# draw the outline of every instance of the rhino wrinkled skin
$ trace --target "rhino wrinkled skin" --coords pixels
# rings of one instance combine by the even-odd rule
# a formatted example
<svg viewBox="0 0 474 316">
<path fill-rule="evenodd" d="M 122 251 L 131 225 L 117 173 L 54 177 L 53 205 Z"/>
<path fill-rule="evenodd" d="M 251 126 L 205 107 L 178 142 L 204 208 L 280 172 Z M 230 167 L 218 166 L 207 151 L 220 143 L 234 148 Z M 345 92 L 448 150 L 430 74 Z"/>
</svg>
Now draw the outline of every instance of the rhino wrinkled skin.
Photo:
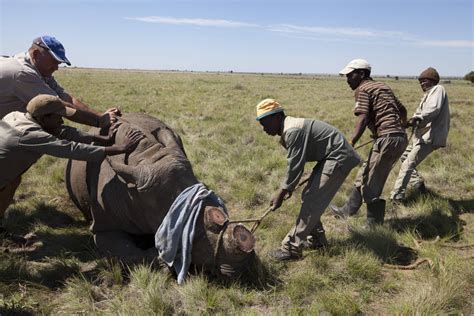
<svg viewBox="0 0 474 316">
<path fill-rule="evenodd" d="M 155 261 L 158 253 L 152 244 L 144 245 L 143 240 L 150 241 L 160 225 L 174 200 L 184 189 L 198 182 L 194 174 L 190 163 L 186 156 L 180 137 L 164 123 L 153 117 L 138 113 L 130 113 L 123 116 L 114 141 L 119 144 L 123 142 L 124 136 L 131 129 L 140 129 L 146 136 L 131 154 L 125 155 L 110 156 L 100 163 L 69 161 L 66 171 L 66 184 L 72 200 L 90 222 L 95 244 L 101 253 L 118 258 L 127 263 Z M 201 270 L 217 272 L 219 276 L 234 277 L 243 267 L 249 258 L 254 255 L 253 247 L 255 242 L 253 235 L 241 224 L 226 224 L 227 216 L 222 209 L 206 200 L 198 218 L 192 252 L 192 265 Z M 217 258 L 214 254 L 221 230 L 225 230 L 218 248 Z"/>
</svg>

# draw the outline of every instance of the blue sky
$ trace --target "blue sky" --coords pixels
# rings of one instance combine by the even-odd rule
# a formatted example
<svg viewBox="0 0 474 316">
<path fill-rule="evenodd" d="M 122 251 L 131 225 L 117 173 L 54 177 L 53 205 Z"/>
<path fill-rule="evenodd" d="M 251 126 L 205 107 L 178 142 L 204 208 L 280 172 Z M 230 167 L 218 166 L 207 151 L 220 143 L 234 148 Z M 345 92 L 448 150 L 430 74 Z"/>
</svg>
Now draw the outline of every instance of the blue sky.
<svg viewBox="0 0 474 316">
<path fill-rule="evenodd" d="M 78 67 L 129 68 L 167 70 L 223 71 L 317 73 L 335 74 L 353 58 L 366 58 L 372 65 L 374 75 L 415 75 L 428 66 L 436 67 L 442 76 L 461 76 L 474 69 L 474 9 L 472 0 L 356 0 L 308 1 L 223 0 L 217 1 L 157 1 L 139 0 L 135 1 L 51 0 L 0 0 L 0 55 L 10 55 L 27 50 L 33 38 L 45 34 L 55 36 L 64 44 L 69 60 Z"/>
</svg>

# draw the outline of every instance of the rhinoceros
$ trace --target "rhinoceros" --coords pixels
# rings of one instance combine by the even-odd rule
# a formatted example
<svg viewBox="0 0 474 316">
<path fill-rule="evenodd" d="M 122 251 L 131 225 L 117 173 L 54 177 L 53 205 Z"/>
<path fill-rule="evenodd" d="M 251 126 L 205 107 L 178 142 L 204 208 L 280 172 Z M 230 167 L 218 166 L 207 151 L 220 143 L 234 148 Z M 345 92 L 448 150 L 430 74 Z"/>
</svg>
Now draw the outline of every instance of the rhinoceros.
<svg viewBox="0 0 474 316">
<path fill-rule="evenodd" d="M 91 221 L 91 230 L 96 245 L 100 252 L 106 255 L 116 257 L 127 263 L 131 263 L 156 260 L 158 253 L 152 244 L 143 241 L 150 240 L 162 223 L 173 202 L 183 190 L 199 182 L 186 155 L 181 138 L 169 127 L 158 119 L 142 113 L 129 113 L 124 115 L 115 137 L 115 143 L 122 143 L 125 136 L 130 129 L 140 129 L 145 136 L 132 153 L 108 157 L 100 163 L 95 163 L 69 160 L 66 171 L 66 183 L 69 194 L 74 203 L 87 219 Z M 246 227 L 238 223 L 228 223 L 228 216 L 222 208 L 211 200 L 205 200 L 197 221 L 192 247 L 191 264 L 197 269 L 228 278 L 239 274 L 254 253 L 255 237 Z"/>
</svg>

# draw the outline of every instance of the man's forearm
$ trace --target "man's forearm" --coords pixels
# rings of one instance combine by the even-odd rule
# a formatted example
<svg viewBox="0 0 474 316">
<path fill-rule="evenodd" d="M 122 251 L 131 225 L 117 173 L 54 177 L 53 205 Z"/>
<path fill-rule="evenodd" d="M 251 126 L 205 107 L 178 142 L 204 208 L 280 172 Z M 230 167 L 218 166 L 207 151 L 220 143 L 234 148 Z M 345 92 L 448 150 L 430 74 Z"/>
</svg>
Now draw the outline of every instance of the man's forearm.
<svg viewBox="0 0 474 316">
<path fill-rule="evenodd" d="M 367 115 L 365 114 L 361 114 L 358 116 L 358 120 L 353 133 L 351 141 L 351 145 L 354 146 L 360 138 L 364 132 L 367 125 Z"/>
<path fill-rule="evenodd" d="M 85 124 L 90 126 L 99 127 L 100 119 L 101 116 L 94 113 L 90 112 L 83 111 L 77 108 L 75 114 L 71 117 L 69 117 L 70 120 L 76 122 L 76 123 Z"/>
<path fill-rule="evenodd" d="M 84 124 L 97 127 L 99 126 L 101 114 L 93 110 L 79 100 L 68 94 L 63 96 L 63 100 L 71 104 L 71 107 L 77 110 L 75 114 L 69 119 L 77 123 Z"/>
</svg>

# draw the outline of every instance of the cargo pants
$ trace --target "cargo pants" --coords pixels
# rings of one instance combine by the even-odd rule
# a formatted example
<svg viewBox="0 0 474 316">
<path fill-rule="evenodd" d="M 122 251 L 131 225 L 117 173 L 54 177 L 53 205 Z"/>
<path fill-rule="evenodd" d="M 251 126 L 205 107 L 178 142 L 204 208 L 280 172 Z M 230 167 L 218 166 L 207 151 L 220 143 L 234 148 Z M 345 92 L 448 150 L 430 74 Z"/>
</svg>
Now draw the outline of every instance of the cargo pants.
<svg viewBox="0 0 474 316">
<path fill-rule="evenodd" d="M 370 203 L 379 199 L 383 191 L 384 186 L 391 170 L 403 153 L 407 145 L 407 136 L 403 133 L 398 133 L 379 137 L 375 141 L 369 153 L 368 159 L 359 170 L 354 184 L 356 188 L 361 194 L 365 203 Z"/>
<path fill-rule="evenodd" d="M 424 181 L 420 174 L 417 172 L 416 167 L 431 153 L 436 149 L 430 144 L 421 143 L 419 141 L 414 144 L 408 146 L 400 159 L 402 162 L 398 176 L 391 194 L 392 200 L 396 195 L 399 198 L 404 198 L 406 191 L 408 185 L 415 186 L 415 185 L 423 183 Z"/>
<path fill-rule="evenodd" d="M 294 227 L 290 230 L 282 242 L 281 249 L 296 254 L 301 254 L 302 250 L 302 243 L 310 235 L 323 228 L 320 218 L 336 193 L 350 172 L 356 165 L 352 163 L 350 165 L 344 164 L 340 165 L 337 161 L 330 160 L 326 160 L 317 164 L 314 169 L 307 184 L 302 193 L 302 205 Z"/>
</svg>

